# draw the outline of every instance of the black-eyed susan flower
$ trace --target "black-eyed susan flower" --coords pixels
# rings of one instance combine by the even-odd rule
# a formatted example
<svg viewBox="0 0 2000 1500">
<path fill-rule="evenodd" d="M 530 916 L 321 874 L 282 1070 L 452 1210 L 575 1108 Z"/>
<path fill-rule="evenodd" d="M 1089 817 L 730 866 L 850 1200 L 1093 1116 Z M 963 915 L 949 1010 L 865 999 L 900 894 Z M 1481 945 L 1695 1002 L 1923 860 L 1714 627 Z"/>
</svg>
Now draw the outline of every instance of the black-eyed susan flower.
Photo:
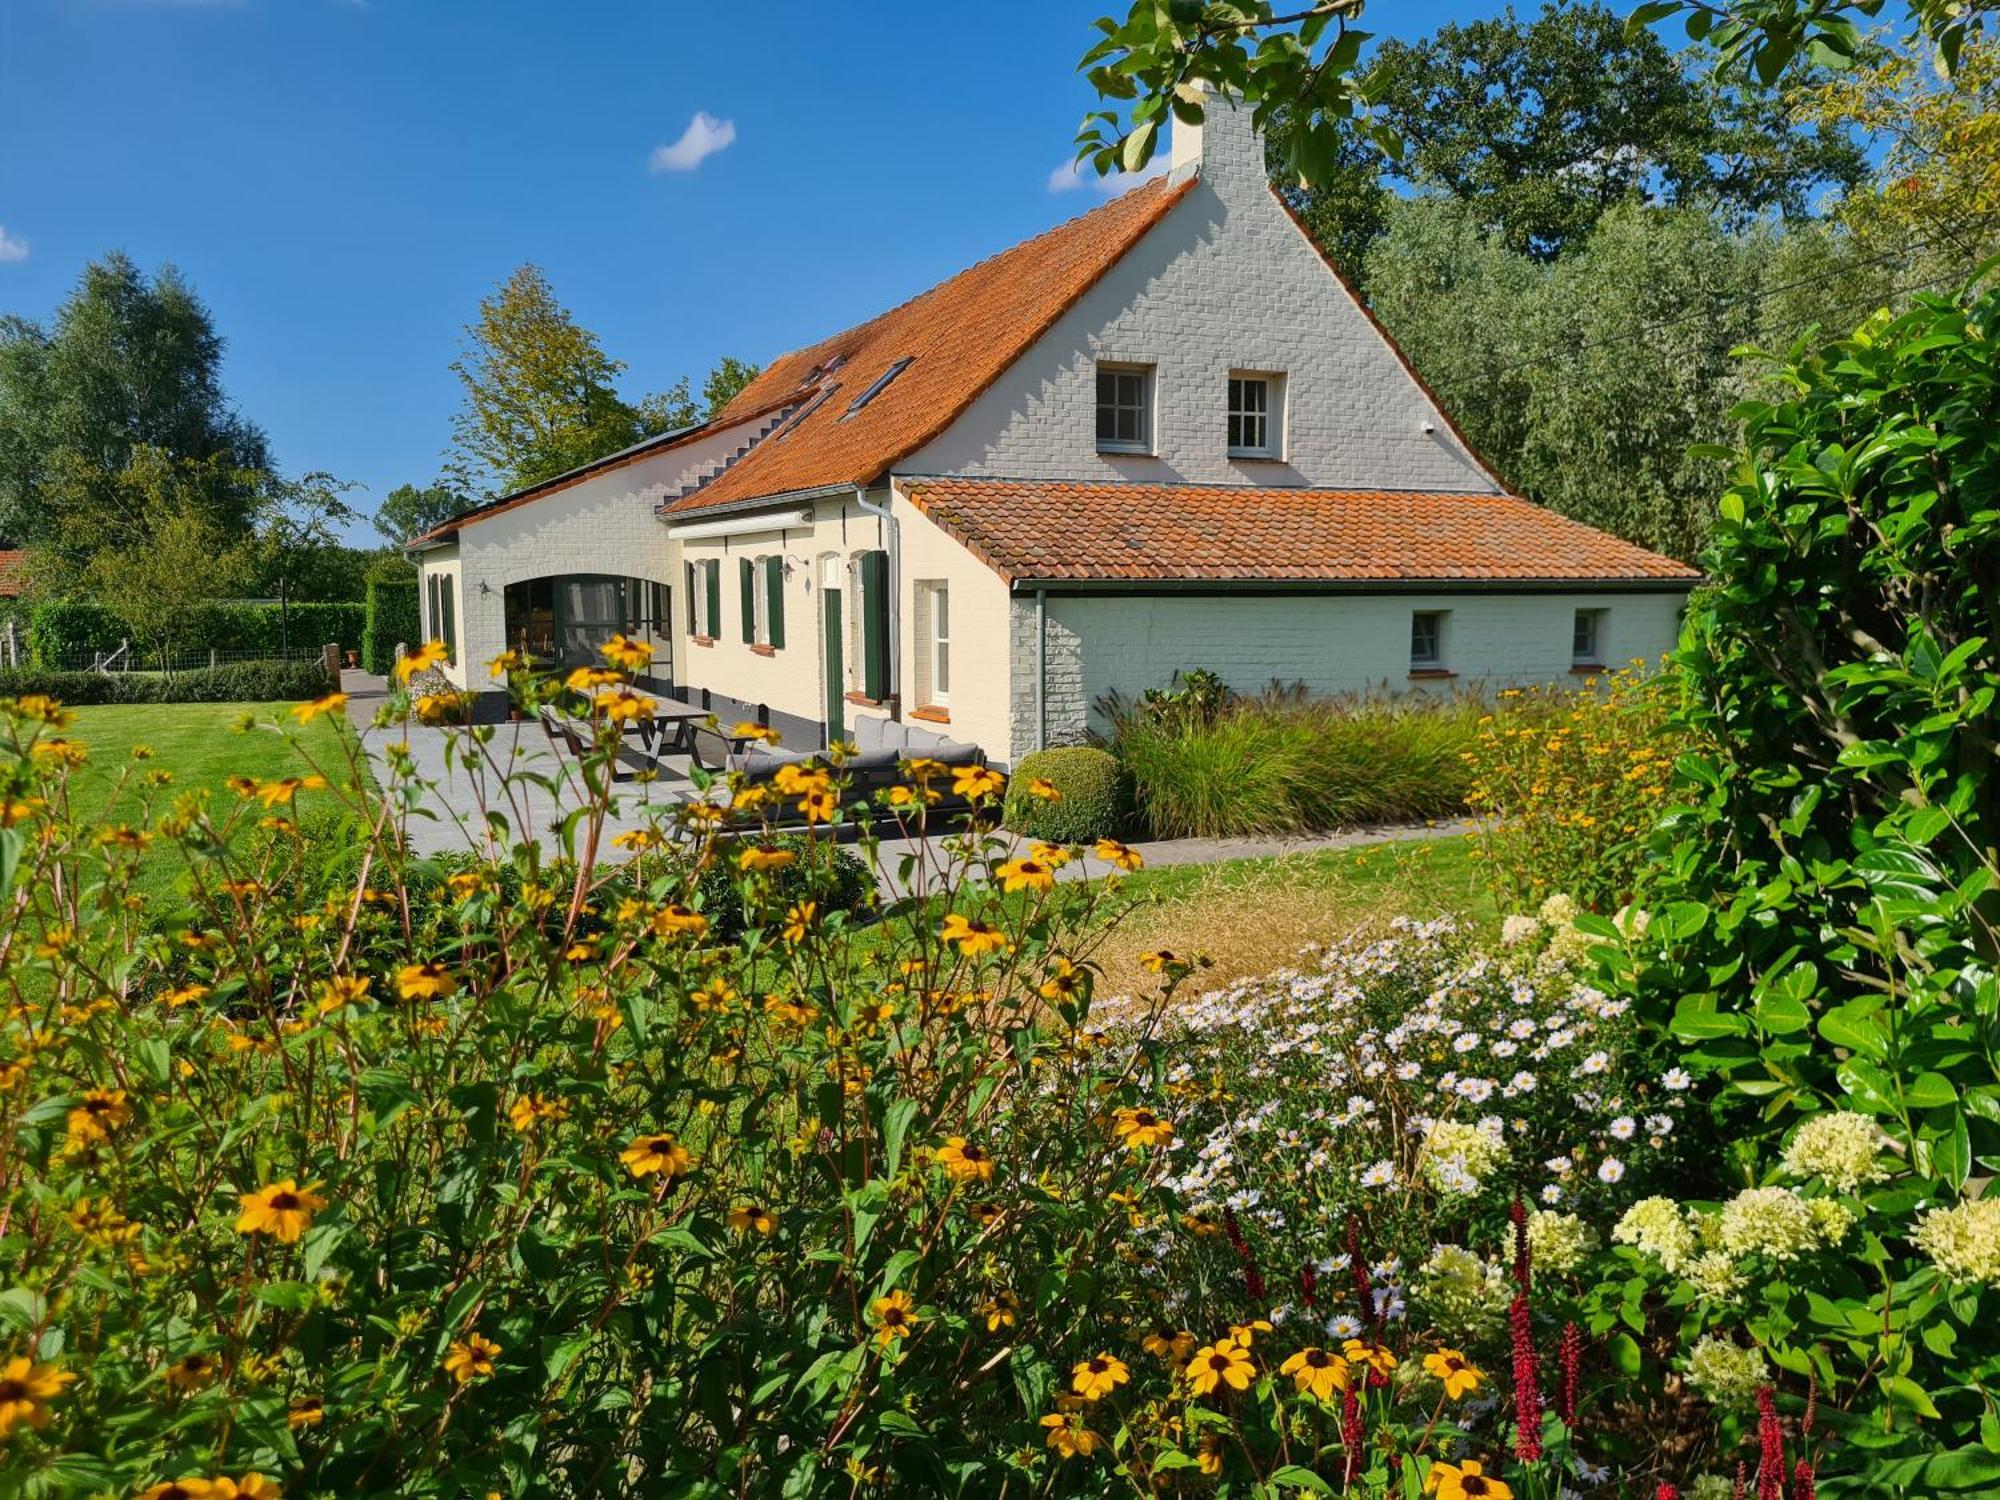
<svg viewBox="0 0 2000 1500">
<path fill-rule="evenodd" d="M 1097 858 L 1111 864 L 1119 870 L 1130 872 L 1140 869 L 1145 861 L 1138 851 L 1114 838 L 1105 837 L 1099 839 L 1094 846 L 1094 852 Z"/>
<path fill-rule="evenodd" d="M 1148 1332 L 1142 1341 L 1142 1349 L 1155 1357 L 1176 1365 L 1186 1362 L 1199 1343 L 1191 1332 L 1164 1327 L 1158 1327 Z"/>
<path fill-rule="evenodd" d="M 1222 1385 L 1236 1391 L 1246 1390 L 1254 1378 L 1255 1368 L 1246 1350 L 1231 1339 L 1226 1338 L 1198 1349 L 1184 1371 L 1196 1395 L 1208 1395 Z"/>
<path fill-rule="evenodd" d="M 615 687 L 622 682 L 621 674 L 609 668 L 586 666 L 573 669 L 565 679 L 565 686 L 573 692 L 593 694 L 600 689 Z"/>
<path fill-rule="evenodd" d="M 1376 1374 L 1385 1378 L 1393 1372 L 1397 1363 L 1396 1356 L 1384 1346 L 1372 1344 L 1356 1338 L 1351 1338 L 1344 1341 L 1343 1352 L 1351 1365 L 1365 1365 Z"/>
<path fill-rule="evenodd" d="M 404 966 L 398 971 L 398 992 L 403 999 L 415 1001 L 444 999 L 452 995 L 457 987 L 455 978 L 441 962 L 433 960 Z"/>
<path fill-rule="evenodd" d="M 175 1480 L 157 1483 L 140 1492 L 138 1500 L 216 1500 L 218 1493 L 215 1482 L 202 1476 L 188 1475 Z"/>
<path fill-rule="evenodd" d="M 710 924 L 707 917 L 681 903 L 675 902 L 662 907 L 653 914 L 650 925 L 655 935 L 665 938 L 687 938 L 698 939 L 707 933 Z"/>
<path fill-rule="evenodd" d="M 1280 1374 L 1291 1376 L 1299 1393 L 1309 1395 L 1320 1401 L 1329 1401 L 1337 1392 L 1345 1390 L 1349 1383 L 1349 1365 L 1342 1356 L 1318 1347 L 1309 1347 L 1293 1354 L 1280 1365 Z"/>
<path fill-rule="evenodd" d="M 875 1341 L 885 1349 L 912 1335 L 919 1321 L 913 1300 L 905 1290 L 897 1289 L 871 1303 L 870 1314 L 876 1326 Z"/>
<path fill-rule="evenodd" d="M 1041 894 L 1052 890 L 1055 878 L 1053 868 L 1041 861 L 1027 856 L 1006 861 L 997 866 L 994 873 L 1006 893 L 1029 891 Z"/>
<path fill-rule="evenodd" d="M 462 1340 L 455 1340 L 449 1346 L 442 1364 L 445 1371 L 461 1386 L 491 1375 L 495 1367 L 495 1358 L 501 1351 L 499 1344 L 474 1331 Z"/>
<path fill-rule="evenodd" d="M 1143 968 L 1152 973 L 1163 974 L 1173 971 L 1184 970 L 1187 966 L 1186 960 L 1170 950 L 1163 949 L 1146 953 L 1141 956 L 1140 963 Z"/>
<path fill-rule="evenodd" d="M 1442 1382 L 1447 1397 L 1455 1400 L 1475 1391 L 1485 1377 L 1466 1360 L 1462 1352 L 1453 1349 L 1441 1348 L 1425 1356 L 1422 1362 L 1422 1369 Z"/>
<path fill-rule="evenodd" d="M 936 1159 L 954 1182 L 986 1182 L 992 1178 L 994 1167 L 993 1158 L 981 1147 L 962 1136 L 955 1135 L 948 1138 L 945 1144 L 936 1150 Z"/>
<path fill-rule="evenodd" d="M 318 991 L 318 1007 L 321 1014 L 328 1015 L 347 1007 L 365 1003 L 369 998 L 371 982 L 367 977 L 346 975 L 332 977 L 321 984 Z"/>
<path fill-rule="evenodd" d="M 1105 1351 L 1073 1365 L 1072 1390 L 1086 1401 L 1095 1401 L 1111 1393 L 1118 1386 L 1129 1382 L 1130 1374 L 1126 1363 Z"/>
<path fill-rule="evenodd" d="M 567 1102 L 559 1098 L 551 1098 L 540 1093 L 530 1092 L 518 1096 L 509 1107 L 509 1119 L 514 1131 L 524 1134 L 544 1122 L 558 1122 L 568 1117 L 569 1109 Z"/>
<path fill-rule="evenodd" d="M 1054 804 L 1062 800 L 1063 794 L 1059 788 L 1046 777 L 1034 776 L 1028 782 L 1028 794 L 1038 800 Z"/>
<path fill-rule="evenodd" d="M 450 651 L 443 641 L 433 640 L 422 645 L 414 651 L 408 652 L 395 663 L 394 676 L 399 685 L 407 684 L 412 678 L 440 666 L 449 660 Z"/>
<path fill-rule="evenodd" d="M 977 1315 L 984 1321 L 987 1332 L 992 1333 L 1015 1326 L 1018 1318 L 1019 1301 L 1011 1291 L 999 1289 L 977 1307 Z"/>
<path fill-rule="evenodd" d="M 641 671 L 652 663 L 654 656 L 653 648 L 649 643 L 632 640 L 621 633 L 614 635 L 599 647 L 600 654 L 613 666 L 625 671 L 636 673 Z"/>
<path fill-rule="evenodd" d="M 1487 1475 L 1480 1460 L 1468 1460 L 1461 1464 L 1439 1462 L 1433 1463 L 1428 1483 L 1435 1488 L 1437 1500 L 1512 1500 L 1513 1492 L 1510 1486 L 1496 1476 Z"/>
<path fill-rule="evenodd" d="M 955 945 L 963 956 L 975 958 L 983 954 L 1003 949 L 1009 946 L 1009 940 L 1001 929 L 982 920 L 954 912 L 945 917 L 939 935 L 943 941 Z"/>
<path fill-rule="evenodd" d="M 1171 1119 L 1147 1108 L 1139 1107 L 1121 1107 L 1113 1113 L 1113 1132 L 1120 1142 L 1133 1151 L 1169 1143 L 1174 1137 L 1174 1126 Z"/>
<path fill-rule="evenodd" d="M 1046 1415 L 1040 1419 L 1040 1425 L 1047 1430 L 1046 1445 L 1065 1459 L 1090 1456 L 1103 1441 L 1100 1436 L 1090 1429 L 1078 1414 L 1057 1412 Z"/>
<path fill-rule="evenodd" d="M 969 1211 L 975 1222 L 983 1229 L 990 1229 L 999 1223 L 1005 1214 L 999 1204 L 988 1201 L 976 1203 L 970 1206 Z"/>
<path fill-rule="evenodd" d="M 732 1208 L 727 1217 L 728 1226 L 737 1233 L 768 1236 L 775 1232 L 777 1221 L 775 1214 L 769 1209 L 757 1204 L 741 1204 Z"/>
<path fill-rule="evenodd" d="M 316 774 L 301 776 L 288 776 L 258 783 L 255 796 L 267 808 L 291 804 L 299 791 L 322 789 L 327 785 L 325 777 Z"/>
<path fill-rule="evenodd" d="M 1231 1325 L 1230 1338 L 1246 1349 L 1251 1347 L 1258 1335 L 1271 1332 L 1274 1326 L 1268 1319 L 1258 1318 L 1246 1322 Z"/>
<path fill-rule="evenodd" d="M 598 693 L 594 699 L 594 705 L 607 721 L 616 724 L 633 724 L 650 718 L 657 708 L 656 700 L 623 686 L 612 690 Z"/>
<path fill-rule="evenodd" d="M 286 1179 L 240 1195 L 239 1214 L 235 1227 L 238 1233 L 268 1235 L 285 1244 L 295 1243 L 310 1225 L 315 1214 L 327 1206 L 327 1200 L 315 1191 L 316 1184 L 301 1188 L 294 1179 Z"/>
<path fill-rule="evenodd" d="M 1066 956 L 1057 954 L 1045 979 L 1038 987 L 1038 992 L 1043 998 L 1061 1003 L 1074 1000 L 1082 993 L 1088 978 L 1087 973 Z"/>
<path fill-rule="evenodd" d="M 111 1132 L 130 1120 L 131 1110 L 124 1089 L 100 1089 L 88 1090 L 68 1113 L 66 1122 L 69 1141 L 78 1145 L 93 1143 L 107 1138 Z"/>
<path fill-rule="evenodd" d="M 254 1471 L 235 1478 L 219 1477 L 212 1482 L 211 1494 L 214 1500 L 276 1500 L 282 1491 L 277 1483 L 260 1473 Z"/>
<path fill-rule="evenodd" d="M 517 671 L 527 669 L 530 663 L 528 656 L 522 652 L 511 648 L 502 651 L 486 663 L 491 678 L 497 680 Z"/>
<path fill-rule="evenodd" d="M 775 745 L 781 741 L 781 734 L 770 726 L 749 721 L 740 721 L 734 725 L 730 733 L 731 737 L 745 742 Z"/>
<path fill-rule="evenodd" d="M 53 1364 L 38 1363 L 26 1357 L 14 1356 L 0 1367 L 0 1438 L 4 1438 L 18 1426 L 24 1425 L 38 1429 L 46 1426 L 52 1416 L 51 1403 L 62 1395 L 64 1388 L 77 1378 L 74 1373 L 62 1370 Z"/>
<path fill-rule="evenodd" d="M 692 1168 L 692 1157 L 670 1131 L 636 1136 L 620 1153 L 620 1159 L 635 1179 L 657 1174 L 670 1178 L 686 1174 Z"/>
<path fill-rule="evenodd" d="M 348 700 L 347 695 L 341 692 L 335 692 L 316 699 L 295 705 L 291 711 L 293 717 L 301 724 L 309 724 L 322 715 L 337 713 L 344 708 Z"/>
<path fill-rule="evenodd" d="M 742 850 L 737 861 L 740 869 L 751 874 L 771 872 L 793 864 L 797 859 L 794 851 L 767 845 L 753 845 Z"/>
<path fill-rule="evenodd" d="M 954 794 L 975 801 L 997 796 L 1004 790 L 1006 779 L 1003 774 L 986 766 L 964 765 L 954 771 L 952 789 Z"/>
<path fill-rule="evenodd" d="M 326 1415 L 323 1398 L 317 1395 L 309 1394 L 290 1398 L 286 1417 L 288 1428 L 298 1430 L 319 1425 L 324 1421 Z"/>
<path fill-rule="evenodd" d="M 199 1351 L 182 1356 L 167 1366 L 163 1376 L 166 1383 L 175 1390 L 185 1392 L 198 1389 L 211 1383 L 220 1372 L 219 1362 L 211 1355 Z"/>
</svg>

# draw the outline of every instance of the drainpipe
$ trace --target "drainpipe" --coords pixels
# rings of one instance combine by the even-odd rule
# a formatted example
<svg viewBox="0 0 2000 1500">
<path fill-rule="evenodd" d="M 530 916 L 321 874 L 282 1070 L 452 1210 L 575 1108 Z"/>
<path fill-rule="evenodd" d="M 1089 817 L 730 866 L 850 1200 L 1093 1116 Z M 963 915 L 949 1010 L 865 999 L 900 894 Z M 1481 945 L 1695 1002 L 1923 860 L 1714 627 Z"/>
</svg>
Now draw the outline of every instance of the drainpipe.
<svg viewBox="0 0 2000 1500">
<path fill-rule="evenodd" d="M 890 650 L 890 696 L 897 699 L 900 719 L 902 675 L 900 529 L 892 512 L 893 488 L 890 503 L 877 506 L 868 500 L 864 487 L 857 485 L 854 490 L 856 501 L 861 509 L 882 519 L 888 557 L 888 623 Z"/>
<path fill-rule="evenodd" d="M 1047 589 L 1037 589 L 1036 594 L 1036 680 L 1037 750 L 1047 749 L 1047 677 L 1046 673 L 1047 617 Z"/>
</svg>

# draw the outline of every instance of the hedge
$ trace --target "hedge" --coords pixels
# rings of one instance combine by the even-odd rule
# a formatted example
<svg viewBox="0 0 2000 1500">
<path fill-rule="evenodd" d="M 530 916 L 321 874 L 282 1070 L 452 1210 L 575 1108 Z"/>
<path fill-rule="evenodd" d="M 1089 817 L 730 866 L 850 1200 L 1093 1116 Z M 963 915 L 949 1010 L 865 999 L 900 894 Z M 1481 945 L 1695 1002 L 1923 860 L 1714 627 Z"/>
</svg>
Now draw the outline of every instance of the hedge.
<svg viewBox="0 0 2000 1500">
<path fill-rule="evenodd" d="M 399 642 L 413 647 L 422 643 L 417 572 L 411 565 L 391 563 L 377 568 L 367 579 L 364 605 L 365 619 L 361 640 L 362 670 L 386 676 L 393 667 L 395 648 Z"/>
<path fill-rule="evenodd" d="M 243 662 L 170 674 L 43 670 L 38 668 L 0 669 L 0 698 L 42 694 L 72 706 L 212 702 L 284 701 L 315 699 L 332 691 L 332 683 L 322 663 L 314 660 Z"/>
<path fill-rule="evenodd" d="M 1006 827 L 1025 836 L 1060 843 L 1083 842 L 1122 834 L 1131 818 L 1130 786 L 1115 756 L 1094 747 L 1063 747 L 1026 754 L 1013 769 L 1005 809 Z M 1032 782 L 1045 779 L 1059 795 L 1055 801 L 1033 796 Z"/>
<path fill-rule="evenodd" d="M 356 602 L 337 603 L 294 603 L 287 607 L 282 621 L 278 604 L 215 604 L 191 619 L 176 649 L 193 651 L 278 652 L 284 648 L 288 629 L 291 648 L 316 647 L 332 642 L 348 650 L 361 646 L 364 626 L 364 605 Z M 131 633 L 107 607 L 90 602 L 64 601 L 40 604 L 33 609 L 29 624 L 29 657 L 38 666 L 55 667 L 67 659 L 114 650 Z"/>
</svg>

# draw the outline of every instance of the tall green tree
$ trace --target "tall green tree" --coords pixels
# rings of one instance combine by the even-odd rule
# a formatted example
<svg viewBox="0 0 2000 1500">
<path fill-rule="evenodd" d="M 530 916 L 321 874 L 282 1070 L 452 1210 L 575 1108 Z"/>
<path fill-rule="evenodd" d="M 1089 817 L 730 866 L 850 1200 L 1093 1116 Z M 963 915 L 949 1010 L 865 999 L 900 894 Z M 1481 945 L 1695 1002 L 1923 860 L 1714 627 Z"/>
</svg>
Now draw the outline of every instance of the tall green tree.
<svg viewBox="0 0 2000 1500">
<path fill-rule="evenodd" d="M 390 491 L 375 512 L 373 522 L 378 532 L 391 544 L 400 544 L 427 532 L 465 510 L 469 504 L 455 488 L 441 481 L 427 486 L 400 485 Z"/>
<path fill-rule="evenodd" d="M 693 426 L 716 417 L 741 389 L 758 375 L 760 367 L 725 355 L 710 371 L 704 382 L 701 401 L 693 397 L 690 377 L 684 375 L 665 391 L 644 398 L 639 408 L 648 432 L 667 432 Z"/>
<path fill-rule="evenodd" d="M 146 453 L 183 465 L 182 484 L 201 482 L 177 501 L 203 509 L 224 530 L 242 524 L 255 498 L 257 473 L 270 466 L 265 437 L 230 404 L 220 379 L 224 344 L 205 305 L 171 265 L 150 277 L 121 252 L 90 264 L 47 327 L 19 317 L 0 318 L 0 532 L 28 546 L 63 550 L 79 561 L 91 527 L 114 513 L 125 528 L 149 529 L 150 516 L 121 509 L 135 497 L 120 479 Z"/>
<path fill-rule="evenodd" d="M 760 372 L 760 367 L 725 354 L 711 370 L 704 382 L 703 393 L 707 417 L 713 420 Z"/>
</svg>

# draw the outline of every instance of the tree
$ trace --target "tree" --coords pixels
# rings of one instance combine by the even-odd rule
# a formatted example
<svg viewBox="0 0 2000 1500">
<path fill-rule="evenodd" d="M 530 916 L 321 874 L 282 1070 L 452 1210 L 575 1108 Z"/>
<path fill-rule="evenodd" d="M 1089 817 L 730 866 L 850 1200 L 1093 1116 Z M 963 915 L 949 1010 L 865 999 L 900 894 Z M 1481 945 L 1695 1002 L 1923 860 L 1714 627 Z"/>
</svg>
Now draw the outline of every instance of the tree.
<svg viewBox="0 0 2000 1500">
<path fill-rule="evenodd" d="M 258 498 L 246 563 L 275 595 L 280 607 L 281 645 L 289 647 L 289 607 L 298 590 L 329 550 L 341 549 L 340 528 L 359 517 L 342 497 L 352 486 L 317 471 L 292 482 L 268 475 Z"/>
<path fill-rule="evenodd" d="M 464 472 L 494 492 L 523 488 L 618 450 L 645 435 L 640 412 L 620 398 L 612 383 L 626 366 L 606 354 L 595 334 L 580 326 L 557 298 L 543 271 L 526 263 L 481 302 L 479 318 L 466 328 L 467 346 L 451 367 L 464 388 L 464 403 L 453 424 L 457 457 Z"/>
<path fill-rule="evenodd" d="M 710 372 L 704 382 L 702 403 L 697 403 L 692 395 L 690 378 L 684 375 L 665 391 L 644 398 L 638 406 L 646 429 L 655 433 L 676 431 L 715 419 L 742 388 L 757 377 L 759 367 L 725 355 Z"/>
<path fill-rule="evenodd" d="M 206 501 L 206 477 L 199 468 L 154 449 L 141 449 L 119 477 L 120 491 L 135 501 L 143 499 L 153 522 L 144 534 L 114 532 L 118 544 L 97 548 L 83 569 L 82 579 L 91 594 L 113 612 L 152 656 L 168 662 L 175 644 L 194 632 L 201 615 L 246 574 L 248 545 L 217 523 Z"/>
<path fill-rule="evenodd" d="M 392 544 L 399 544 L 426 533 L 468 508 L 463 496 L 446 483 L 435 482 L 427 486 L 403 484 L 390 491 L 376 511 L 372 521 L 379 533 Z"/>
<path fill-rule="evenodd" d="M 47 329 L 19 317 L 0 318 L 0 530 L 26 546 L 74 550 L 95 520 L 116 513 L 122 526 L 146 528 L 150 518 L 121 509 L 135 498 L 121 478 L 143 452 L 201 466 L 202 486 L 175 501 L 205 510 L 223 530 L 241 522 L 255 495 L 254 473 L 269 467 L 265 437 L 229 404 L 221 384 L 222 341 L 207 310 L 174 268 L 167 265 L 150 279 L 126 255 L 114 254 L 89 265 Z"/>
<path fill-rule="evenodd" d="M 710 372 L 704 383 L 703 392 L 707 418 L 712 420 L 728 405 L 730 401 L 760 373 L 760 367 L 725 355 Z"/>
</svg>

